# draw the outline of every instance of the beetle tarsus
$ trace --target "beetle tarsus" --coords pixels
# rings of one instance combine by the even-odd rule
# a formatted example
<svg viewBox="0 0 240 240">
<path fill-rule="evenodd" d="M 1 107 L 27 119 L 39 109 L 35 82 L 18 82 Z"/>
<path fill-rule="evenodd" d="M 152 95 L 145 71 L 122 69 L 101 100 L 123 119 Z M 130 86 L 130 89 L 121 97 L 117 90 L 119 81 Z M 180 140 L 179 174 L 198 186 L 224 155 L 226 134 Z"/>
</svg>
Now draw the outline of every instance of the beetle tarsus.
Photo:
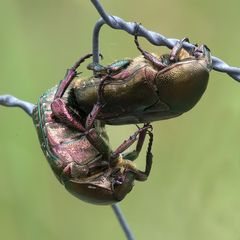
<svg viewBox="0 0 240 240">
<path fill-rule="evenodd" d="M 145 141 L 146 136 L 148 133 L 148 132 L 152 131 L 152 126 L 148 123 L 147 122 L 144 126 L 149 128 L 143 131 L 140 130 L 141 128 L 140 127 L 136 125 L 138 129 L 138 130 L 142 131 L 139 134 L 138 140 L 136 146 L 135 150 L 131 151 L 132 152 L 125 153 L 123 154 L 124 158 L 128 159 L 129 160 L 134 161 L 138 157 L 140 152 L 141 152 L 143 145 Z"/>
<path fill-rule="evenodd" d="M 189 39 L 187 38 L 183 38 L 183 39 L 177 42 L 172 49 L 170 53 L 170 57 L 169 58 L 171 62 L 177 62 L 178 60 L 179 54 L 181 50 L 183 47 L 183 43 L 185 42 L 189 42 Z"/>
<path fill-rule="evenodd" d="M 149 142 L 147 150 L 146 159 L 146 165 L 145 170 L 144 172 L 139 170 L 138 170 L 135 172 L 136 176 L 135 174 L 135 179 L 139 181 L 146 181 L 151 171 L 152 165 L 152 163 L 153 155 L 151 151 L 152 147 L 153 139 L 153 133 L 148 130 L 147 129 L 147 133 L 149 136 Z"/>
<path fill-rule="evenodd" d="M 90 130 L 88 129 L 92 128 L 93 124 L 96 119 L 96 118 L 101 110 L 102 110 L 103 106 L 102 104 L 97 102 L 98 103 L 94 104 L 92 111 L 89 113 L 85 124 L 86 126 L 86 130 Z"/>
<path fill-rule="evenodd" d="M 71 69 L 68 69 L 65 77 L 60 83 L 54 97 L 54 99 L 61 98 L 69 85 L 74 78 L 77 74 L 76 70 L 80 65 L 82 63 L 87 59 L 93 56 L 91 55 L 93 54 L 86 54 L 86 55 L 82 57 L 75 63 Z"/>
<path fill-rule="evenodd" d="M 105 75 L 105 76 L 101 78 L 101 80 L 99 84 L 98 91 L 98 103 L 102 104 L 103 105 L 105 104 L 104 97 L 104 88 L 106 80 L 107 80 L 111 77 L 109 75 Z"/>
<path fill-rule="evenodd" d="M 142 49 L 138 41 L 138 37 L 135 33 L 135 36 L 134 41 L 139 51 L 141 52 L 145 59 L 146 59 L 152 63 L 158 70 L 164 69 L 167 65 L 163 64 L 160 59 L 157 58 L 157 57 L 150 53 Z"/>
<path fill-rule="evenodd" d="M 118 156 L 120 154 L 130 147 L 137 139 L 137 136 L 140 135 L 141 137 L 141 139 L 139 143 L 138 141 L 139 146 L 136 146 L 139 148 L 136 151 L 140 149 L 141 150 L 143 144 L 142 140 L 143 142 L 145 138 L 145 136 L 144 136 L 149 128 L 151 128 L 151 125 L 145 123 L 143 127 L 138 129 L 134 134 L 130 136 L 128 140 L 125 140 L 111 155 L 111 161 L 114 161 Z M 142 135 L 139 134 L 143 133 L 142 134 Z"/>
</svg>

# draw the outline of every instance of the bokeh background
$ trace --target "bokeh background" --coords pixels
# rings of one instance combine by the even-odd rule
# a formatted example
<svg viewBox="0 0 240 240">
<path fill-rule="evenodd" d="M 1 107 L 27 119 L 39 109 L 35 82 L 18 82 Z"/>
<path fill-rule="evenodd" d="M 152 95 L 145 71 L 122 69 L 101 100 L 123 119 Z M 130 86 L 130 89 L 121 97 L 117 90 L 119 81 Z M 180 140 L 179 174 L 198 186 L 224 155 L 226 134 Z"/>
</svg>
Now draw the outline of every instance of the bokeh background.
<svg viewBox="0 0 240 240">
<path fill-rule="evenodd" d="M 153 239 L 166 240 L 240 240 L 240 157 L 239 142 L 240 128 L 239 124 L 240 112 L 240 84 L 224 74 L 213 71 L 207 91 L 197 106 L 189 112 L 178 118 L 154 123 L 154 163 L 152 173 L 148 181 L 144 183 L 136 183 L 135 190 L 120 204 L 137 240 Z M 0 227 L 1 240 L 37 240 L 48 239 L 52 240 L 81 239 L 91 240 L 125 239 L 111 208 L 86 204 L 73 197 L 58 183 L 50 169 L 41 151 L 35 130 L 30 118 L 20 109 L 0 107 Z M 67 68 L 80 56 L 91 51 L 91 39 L 93 26 L 99 17 L 90 1 L 76 0 L 43 0 L 39 1 L 21 0 L 0 0 L 0 73 L 0 94 L 8 93 L 34 103 L 44 91 L 57 83 L 64 75 Z M 222 1 L 193 1 L 187 0 L 177 1 L 101 0 L 102 4 L 109 13 L 119 16 L 128 21 L 139 21 L 146 27 L 168 37 L 181 38 L 188 36 L 193 43 L 206 43 L 214 55 L 221 58 L 231 65 L 239 66 L 239 42 L 240 38 L 239 25 L 239 14 L 240 2 L 236 0 Z M 126 57 L 133 57 L 139 54 L 133 43 L 133 38 L 124 32 L 113 30 L 106 26 L 102 29 L 100 42 L 105 64 Z M 112 145 L 116 146 L 131 133 L 135 130 L 135 126 L 122 126 L 120 127 L 108 127 Z M 140 40 L 143 47 L 152 52 L 166 52 L 167 49 L 153 46 L 145 40 Z M 144 168 L 145 156 L 144 150 L 137 162 L 139 168 Z"/>
</svg>

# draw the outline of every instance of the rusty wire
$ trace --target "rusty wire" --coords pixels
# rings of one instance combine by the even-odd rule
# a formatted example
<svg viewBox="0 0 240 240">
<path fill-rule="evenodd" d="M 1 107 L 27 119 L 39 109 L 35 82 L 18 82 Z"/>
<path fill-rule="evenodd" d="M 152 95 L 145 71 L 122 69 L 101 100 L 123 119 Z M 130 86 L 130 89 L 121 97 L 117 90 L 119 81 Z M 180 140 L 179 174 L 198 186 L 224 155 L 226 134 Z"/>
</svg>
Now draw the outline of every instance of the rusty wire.
<svg viewBox="0 0 240 240">
<path fill-rule="evenodd" d="M 93 4 L 102 18 L 99 19 L 95 25 L 93 33 L 93 61 L 98 63 L 99 59 L 99 35 L 102 25 L 106 24 L 112 28 L 122 30 L 132 35 L 134 35 L 136 31 L 136 24 L 138 23 L 132 22 L 127 22 L 121 18 L 107 14 L 103 7 L 100 4 L 99 0 L 90 0 Z M 154 32 L 147 29 L 140 25 L 138 29 L 138 36 L 141 36 L 145 38 L 154 45 L 161 46 L 165 46 L 171 49 L 179 40 L 172 38 L 167 38 L 159 33 Z M 220 59 L 216 57 L 212 56 L 213 69 L 217 71 L 227 73 L 231 77 L 240 83 L 240 68 L 230 66 Z M 193 44 L 184 41 L 183 47 L 189 50 L 195 47 Z"/>
</svg>

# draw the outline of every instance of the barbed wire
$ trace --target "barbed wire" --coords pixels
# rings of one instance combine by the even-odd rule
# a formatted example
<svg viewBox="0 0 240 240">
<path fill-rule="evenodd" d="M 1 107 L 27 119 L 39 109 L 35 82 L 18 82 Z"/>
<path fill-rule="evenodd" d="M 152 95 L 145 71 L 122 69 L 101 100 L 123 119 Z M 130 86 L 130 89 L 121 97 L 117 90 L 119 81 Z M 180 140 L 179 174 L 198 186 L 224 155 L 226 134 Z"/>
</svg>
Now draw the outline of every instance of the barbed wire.
<svg viewBox="0 0 240 240">
<path fill-rule="evenodd" d="M 103 7 L 100 4 L 99 0 L 90 0 L 93 4 L 102 18 L 98 20 L 94 27 L 92 44 L 93 44 L 93 62 L 99 62 L 99 35 L 102 25 L 106 24 L 112 28 L 116 29 L 123 30 L 132 35 L 134 35 L 136 31 L 136 27 L 137 23 L 133 22 L 127 22 L 121 18 L 107 14 Z M 154 32 L 147 29 L 141 25 L 140 25 L 138 29 L 138 36 L 141 36 L 145 38 L 154 45 L 161 46 L 165 46 L 171 49 L 179 40 L 172 38 L 167 38 L 159 33 Z M 230 66 L 220 59 L 212 55 L 213 69 L 217 71 L 226 73 L 236 81 L 240 82 L 240 68 Z M 192 44 L 184 41 L 183 45 L 187 50 L 191 50 L 195 46 Z"/>
</svg>

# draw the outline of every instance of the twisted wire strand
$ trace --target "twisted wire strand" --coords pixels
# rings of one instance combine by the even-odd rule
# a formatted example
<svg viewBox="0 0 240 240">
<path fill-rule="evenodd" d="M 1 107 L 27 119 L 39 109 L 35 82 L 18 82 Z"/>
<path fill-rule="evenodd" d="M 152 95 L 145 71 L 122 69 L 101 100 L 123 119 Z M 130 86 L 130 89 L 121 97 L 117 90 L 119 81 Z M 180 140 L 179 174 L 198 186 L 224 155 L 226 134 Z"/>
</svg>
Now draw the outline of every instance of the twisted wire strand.
<svg viewBox="0 0 240 240">
<path fill-rule="evenodd" d="M 102 25 L 106 24 L 112 28 L 116 29 L 123 30 L 132 35 L 135 35 L 136 27 L 137 23 L 133 22 L 127 22 L 121 18 L 107 14 L 103 7 L 100 4 L 99 0 L 90 0 L 95 7 L 102 18 L 98 20 L 94 28 L 93 35 L 93 62 L 99 62 L 99 35 Z M 138 36 L 141 36 L 145 38 L 154 45 L 161 46 L 165 46 L 171 49 L 179 40 L 172 38 L 168 38 L 158 33 L 149 30 L 140 25 L 138 29 Z M 216 57 L 212 56 L 213 69 L 217 71 L 226 73 L 236 81 L 240 82 L 240 68 L 230 66 L 220 59 Z M 183 46 L 188 50 L 194 49 L 194 45 L 190 43 L 184 42 Z"/>
</svg>

